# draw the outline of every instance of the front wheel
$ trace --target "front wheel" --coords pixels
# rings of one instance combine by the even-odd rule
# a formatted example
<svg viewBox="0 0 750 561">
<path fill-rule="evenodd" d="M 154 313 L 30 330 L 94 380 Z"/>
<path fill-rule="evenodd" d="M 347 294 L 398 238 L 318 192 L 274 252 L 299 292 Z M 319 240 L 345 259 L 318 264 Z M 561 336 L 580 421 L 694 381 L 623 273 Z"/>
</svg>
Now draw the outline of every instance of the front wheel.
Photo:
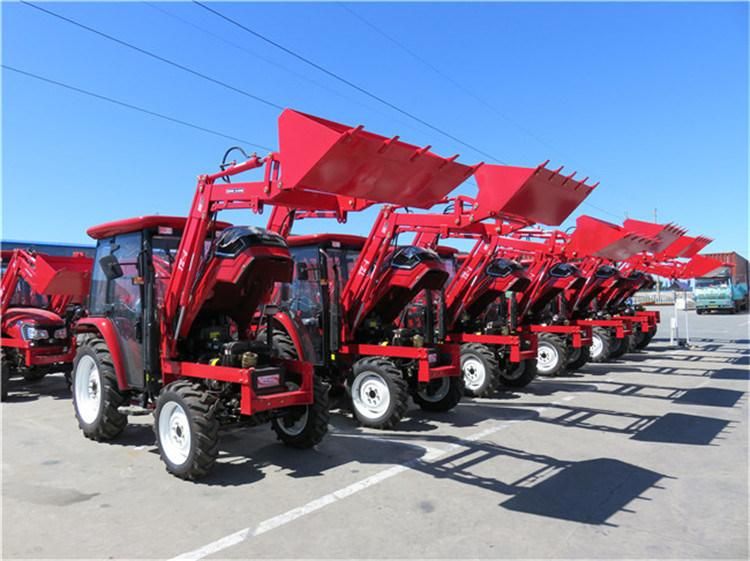
<svg viewBox="0 0 750 561">
<path fill-rule="evenodd" d="M 549 376 L 556 376 L 563 373 L 567 365 L 568 350 L 566 341 L 562 337 L 549 333 L 541 333 L 538 339 L 537 362 L 537 370 L 539 374 Z"/>
<path fill-rule="evenodd" d="M 98 337 L 92 337 L 79 347 L 74 361 L 72 385 L 73 403 L 79 426 L 86 437 L 98 441 L 109 440 L 119 435 L 127 425 L 127 416 L 119 412 L 118 408 L 125 403 L 125 395 L 119 390 L 110 352 L 105 341 Z"/>
<path fill-rule="evenodd" d="M 461 366 L 466 396 L 473 397 L 490 397 L 495 391 L 497 386 L 499 370 L 498 362 L 493 351 L 485 345 L 474 343 L 468 343 L 461 346 Z"/>
<path fill-rule="evenodd" d="M 185 380 L 179 380 L 166 386 L 159 396 L 155 412 L 154 427 L 157 444 L 161 459 L 165 464 L 167 471 L 182 479 L 195 480 L 206 475 L 212 468 L 218 455 L 218 437 L 219 423 L 214 414 L 216 398 L 205 389 L 202 385 Z"/>
<path fill-rule="evenodd" d="M 592 335 L 592 342 L 590 354 L 591 354 L 590 360 L 594 363 L 601 363 L 609 360 L 612 346 L 612 334 L 608 328 L 594 327 Z"/>
<path fill-rule="evenodd" d="M 413 397 L 416 404 L 426 411 L 437 412 L 444 412 L 453 409 L 460 401 L 464 393 L 464 380 L 462 376 L 452 376 L 435 379 L 424 385 L 416 391 Z"/>
<path fill-rule="evenodd" d="M 290 447 L 302 449 L 310 448 L 321 442 L 328 430 L 329 412 L 328 387 L 317 377 L 313 377 L 313 404 L 291 408 L 286 414 L 272 419 L 272 428 L 282 442 Z"/>
<path fill-rule="evenodd" d="M 383 357 L 367 357 L 359 360 L 353 365 L 353 377 L 350 387 L 351 397 L 354 415 L 363 426 L 379 429 L 392 429 L 398 424 L 407 409 L 409 393 L 407 384 L 403 377 L 401 372 L 391 360 Z"/>
<path fill-rule="evenodd" d="M 537 359 L 528 359 L 517 363 L 508 363 L 506 369 L 500 371 L 500 375 L 501 383 L 507 387 L 520 388 L 525 387 L 535 379 L 537 375 Z"/>
</svg>

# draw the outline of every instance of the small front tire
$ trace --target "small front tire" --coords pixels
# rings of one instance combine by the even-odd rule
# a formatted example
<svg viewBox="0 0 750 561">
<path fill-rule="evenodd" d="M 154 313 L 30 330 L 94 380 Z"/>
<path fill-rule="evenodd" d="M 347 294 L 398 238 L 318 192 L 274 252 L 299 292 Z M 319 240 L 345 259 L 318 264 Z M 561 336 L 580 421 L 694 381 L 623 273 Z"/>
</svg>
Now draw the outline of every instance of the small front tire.
<svg viewBox="0 0 750 561">
<path fill-rule="evenodd" d="M 591 355 L 591 351 L 589 346 L 584 346 L 571 349 L 568 359 L 567 369 L 571 372 L 577 371 L 590 361 Z"/>
<path fill-rule="evenodd" d="M 590 361 L 593 363 L 602 363 L 609 360 L 612 346 L 612 333 L 608 328 L 594 327 L 592 335 L 592 340 Z"/>
<path fill-rule="evenodd" d="M 212 468 L 218 455 L 218 439 L 219 424 L 214 412 L 216 400 L 202 385 L 185 380 L 179 380 L 166 386 L 158 397 L 154 418 L 154 429 L 160 456 L 166 467 L 167 471 L 180 478 L 188 480 L 196 480 L 206 475 Z"/>
<path fill-rule="evenodd" d="M 500 369 L 498 362 L 493 351 L 485 345 L 474 343 L 466 343 L 461 346 L 461 366 L 464 385 L 464 394 L 470 397 L 489 397 L 496 391 Z"/>
<path fill-rule="evenodd" d="M 353 411 L 356 418 L 363 426 L 379 429 L 393 429 L 401 419 L 407 409 L 409 393 L 407 384 L 401 372 L 392 361 L 383 357 L 366 357 L 357 361 L 353 367 L 353 377 L 350 385 L 350 389 Z"/>
<path fill-rule="evenodd" d="M 566 341 L 560 336 L 550 333 L 541 333 L 538 338 L 537 363 L 537 370 L 539 374 L 547 376 L 557 376 L 564 372 L 567 365 L 568 349 Z"/>
</svg>

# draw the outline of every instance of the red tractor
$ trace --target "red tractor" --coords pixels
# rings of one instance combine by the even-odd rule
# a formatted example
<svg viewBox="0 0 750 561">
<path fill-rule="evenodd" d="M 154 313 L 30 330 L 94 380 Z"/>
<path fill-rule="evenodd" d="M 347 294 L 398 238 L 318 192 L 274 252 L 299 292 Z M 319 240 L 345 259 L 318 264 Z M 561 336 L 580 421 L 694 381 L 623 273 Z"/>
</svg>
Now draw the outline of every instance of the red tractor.
<svg viewBox="0 0 750 561">
<path fill-rule="evenodd" d="M 293 447 L 308 448 L 319 442 L 328 430 L 328 389 L 307 357 L 297 361 L 272 346 L 273 331 L 265 329 L 266 337 L 257 337 L 258 315 L 266 326 L 276 310 L 268 303 L 275 286 L 292 281 L 294 266 L 285 238 L 267 229 L 231 226 L 217 221 L 219 211 L 244 209 L 259 212 L 267 205 L 331 212 L 342 220 L 346 213 L 371 203 L 358 199 L 381 193 L 383 175 L 362 167 L 356 159 L 364 132 L 347 128 L 327 136 L 314 134 L 325 120 L 288 110 L 280 116 L 280 150 L 265 157 L 251 156 L 244 161 L 226 163 L 213 175 L 200 175 L 188 218 L 152 216 L 123 220 L 94 227 L 87 232 L 98 241 L 87 316 L 76 323 L 79 343 L 73 370 L 73 399 L 77 418 L 84 435 L 97 441 L 118 437 L 127 424 L 127 405 L 154 411 L 156 441 L 167 470 L 179 477 L 194 480 L 208 473 L 217 459 L 219 426 L 235 423 L 270 421 L 280 440 Z M 440 165 L 463 177 L 469 168 L 421 152 L 420 174 L 412 185 L 398 185 L 411 191 L 416 200 L 425 193 L 425 177 Z M 231 182 L 251 170 L 262 171 L 262 180 Z M 416 348 L 425 363 L 444 359 Z M 395 263 L 413 258 L 409 253 L 392 258 Z M 410 164 L 410 160 L 392 162 L 391 169 Z M 323 152 L 325 159 L 310 156 Z"/>
<path fill-rule="evenodd" d="M 272 336 L 279 353 L 312 362 L 339 395 L 348 394 L 355 417 L 363 425 L 376 428 L 394 428 L 406 411 L 410 395 L 425 410 L 444 411 L 454 408 L 463 395 L 459 346 L 445 341 L 445 328 L 432 306 L 423 306 L 420 321 L 409 321 L 410 302 L 425 290 L 430 301 L 439 294 L 449 275 L 436 252 L 415 245 L 399 246 L 396 242 L 399 233 L 410 228 L 411 214 L 398 211 L 405 205 L 428 209 L 470 176 L 476 168 L 457 163 L 455 157 L 443 158 L 424 148 L 343 125 L 298 114 L 282 116 L 281 127 L 293 122 L 306 127 L 306 138 L 314 139 L 321 150 L 307 152 L 314 167 L 327 172 L 305 177 L 306 184 L 340 185 L 336 192 L 343 197 L 354 189 L 362 199 L 342 205 L 344 211 L 359 210 L 374 203 L 390 203 L 382 208 L 368 237 L 325 234 L 306 236 L 291 236 L 292 227 L 297 219 L 337 217 L 342 222 L 347 216 L 320 207 L 311 212 L 297 205 L 276 206 L 267 226 L 287 238 L 296 266 L 294 279 L 279 292 L 279 312 L 273 317 Z M 266 338 L 268 330 L 266 325 L 259 327 L 259 338 Z"/>
<path fill-rule="evenodd" d="M 53 256 L 19 249 L 2 252 L 3 271 L 0 301 L 2 320 L 2 401 L 8 397 L 8 380 L 19 373 L 26 381 L 38 381 L 50 372 L 64 372 L 68 378 L 75 353 L 75 341 L 70 326 L 87 294 L 92 260 L 80 253 L 69 256 Z"/>
</svg>

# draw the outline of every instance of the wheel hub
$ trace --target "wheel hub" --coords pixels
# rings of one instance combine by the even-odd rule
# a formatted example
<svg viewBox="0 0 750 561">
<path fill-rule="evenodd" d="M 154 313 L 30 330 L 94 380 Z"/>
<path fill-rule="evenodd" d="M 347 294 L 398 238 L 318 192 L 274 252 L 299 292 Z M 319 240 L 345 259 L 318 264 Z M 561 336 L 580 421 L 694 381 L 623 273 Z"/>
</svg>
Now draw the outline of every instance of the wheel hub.
<svg viewBox="0 0 750 561">
<path fill-rule="evenodd" d="M 595 333 L 592 338 L 591 353 L 592 357 L 598 357 L 602 353 L 603 349 L 603 343 L 600 336 Z"/>
<path fill-rule="evenodd" d="M 541 344 L 538 348 L 537 362 L 539 371 L 544 372 L 549 372 L 555 368 L 559 360 L 559 355 L 557 351 L 553 346 L 546 344 Z"/>
<path fill-rule="evenodd" d="M 465 386 L 470 390 L 475 390 L 481 387 L 485 379 L 485 370 L 482 364 L 477 360 L 473 358 L 470 358 L 464 361 L 462 370 L 463 371 Z"/>
<path fill-rule="evenodd" d="M 376 419 L 382 416 L 389 409 L 391 398 L 389 388 L 386 381 L 380 374 L 371 371 L 360 373 L 353 381 L 351 392 L 353 404 L 362 415 L 370 419 Z"/>
</svg>

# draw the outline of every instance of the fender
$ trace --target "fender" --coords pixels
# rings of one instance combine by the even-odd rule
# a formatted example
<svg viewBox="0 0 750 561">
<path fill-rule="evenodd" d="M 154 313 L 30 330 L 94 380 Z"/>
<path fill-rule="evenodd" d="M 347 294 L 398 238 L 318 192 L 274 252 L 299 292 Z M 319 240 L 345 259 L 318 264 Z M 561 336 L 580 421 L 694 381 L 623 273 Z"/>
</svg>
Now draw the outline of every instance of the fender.
<svg viewBox="0 0 750 561">
<path fill-rule="evenodd" d="M 298 331 L 291 318 L 286 314 L 282 312 L 278 312 L 273 317 L 274 322 L 278 323 L 283 330 L 289 335 L 293 343 L 298 356 L 300 360 L 304 360 L 305 354 L 301 339 Z"/>
<path fill-rule="evenodd" d="M 76 322 L 75 328 L 76 334 L 81 333 L 97 333 L 102 336 L 107 345 L 112 357 L 113 365 L 118 384 L 119 390 L 126 390 L 130 389 L 126 377 L 126 371 L 118 336 L 111 320 L 107 318 L 82 318 Z"/>
</svg>

